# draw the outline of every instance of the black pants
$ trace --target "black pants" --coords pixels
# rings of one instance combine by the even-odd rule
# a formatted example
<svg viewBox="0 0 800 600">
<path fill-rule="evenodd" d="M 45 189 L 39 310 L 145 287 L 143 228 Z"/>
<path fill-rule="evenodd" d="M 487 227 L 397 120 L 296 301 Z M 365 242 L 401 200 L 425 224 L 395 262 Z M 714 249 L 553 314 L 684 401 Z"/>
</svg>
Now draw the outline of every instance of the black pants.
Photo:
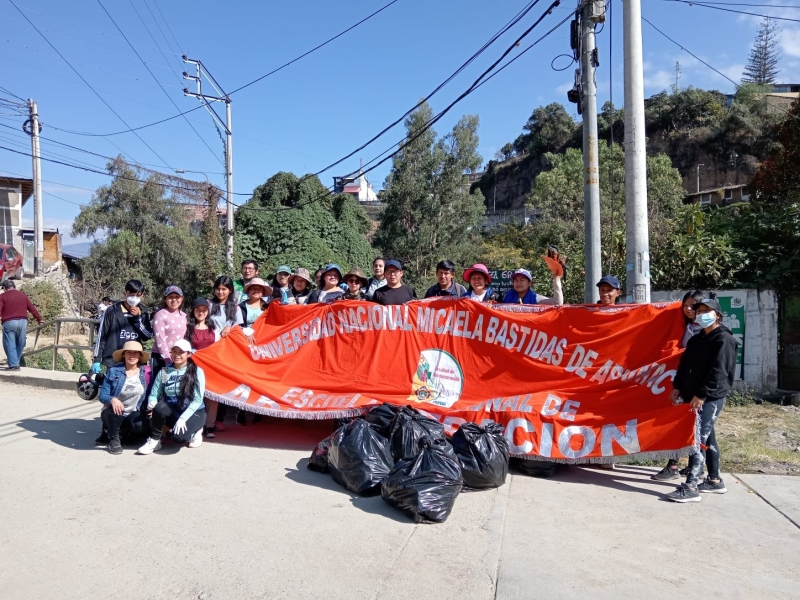
<svg viewBox="0 0 800 600">
<path fill-rule="evenodd" d="M 154 408 L 151 419 L 151 433 L 150 437 L 154 439 L 160 439 L 164 425 L 172 428 L 178 420 L 183 411 L 175 404 L 170 404 L 163 400 L 158 402 Z M 194 413 L 187 421 L 187 428 L 185 432 L 179 435 L 171 434 L 172 439 L 178 443 L 187 443 L 195 433 L 203 428 L 205 424 L 206 416 L 205 409 L 201 408 Z"/>
<path fill-rule="evenodd" d="M 101 412 L 101 420 L 103 425 L 103 429 L 107 432 L 109 439 L 119 438 L 121 430 L 136 435 L 145 435 L 149 432 L 149 428 L 146 417 L 139 411 L 134 411 L 128 414 L 116 415 L 110 406 L 105 406 Z"/>
<path fill-rule="evenodd" d="M 166 361 L 159 353 L 153 352 L 151 355 L 151 381 L 154 381 L 156 377 L 161 370 L 166 367 Z"/>
<path fill-rule="evenodd" d="M 703 464 L 707 463 L 708 476 L 712 479 L 719 479 L 720 459 L 720 453 L 715 434 L 715 423 L 724 407 L 725 398 L 715 399 L 707 398 L 700 410 L 700 439 L 696 441 L 706 448 L 701 449 L 689 456 L 688 473 L 686 483 L 692 487 L 696 486 L 703 471 Z"/>
</svg>

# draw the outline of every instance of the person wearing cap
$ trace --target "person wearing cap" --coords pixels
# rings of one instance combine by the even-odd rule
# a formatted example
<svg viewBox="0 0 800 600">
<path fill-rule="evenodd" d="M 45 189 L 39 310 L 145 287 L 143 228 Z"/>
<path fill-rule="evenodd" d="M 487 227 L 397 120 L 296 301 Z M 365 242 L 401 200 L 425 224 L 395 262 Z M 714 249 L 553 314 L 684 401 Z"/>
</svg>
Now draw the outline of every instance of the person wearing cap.
<svg viewBox="0 0 800 600">
<path fill-rule="evenodd" d="M 100 322 L 99 330 L 93 353 L 94 359 L 91 371 L 95 373 L 100 373 L 102 364 L 109 368 L 114 366 L 113 353 L 122 348 L 126 341 L 134 340 L 143 343 L 153 337 L 150 314 L 141 303 L 144 295 L 144 284 L 138 280 L 129 280 L 125 285 L 125 299 L 115 303 L 104 312 Z"/>
<path fill-rule="evenodd" d="M 686 482 L 665 497 L 669 500 L 681 503 L 701 501 L 700 493 L 724 494 L 727 490 L 720 475 L 720 453 L 715 434 L 715 424 L 724 407 L 725 399 L 732 389 L 735 372 L 738 343 L 728 328 L 722 325 L 722 311 L 717 298 L 705 298 L 695 305 L 695 321 L 703 330 L 689 340 L 685 351 L 681 357 L 677 372 L 674 378 L 671 399 L 675 405 L 688 402 L 691 410 L 699 412 L 696 446 L 689 457 Z M 703 464 L 707 464 L 708 476 L 702 483 L 698 483 L 703 471 Z"/>
<path fill-rule="evenodd" d="M 469 284 L 469 286 L 462 296 L 475 301 L 487 303 L 498 301 L 498 295 L 489 284 L 493 281 L 488 269 L 484 264 L 478 263 L 465 271 L 463 275 L 463 280 Z"/>
<path fill-rule="evenodd" d="M 596 284 L 599 294 L 599 300 L 597 304 L 604 306 L 608 306 L 616 304 L 617 299 L 621 294 L 621 285 L 618 279 L 614 276 L 610 274 L 601 278 L 601 280 Z"/>
<path fill-rule="evenodd" d="M 241 279 L 234 280 L 235 301 L 239 304 L 247 299 L 247 295 L 243 288 L 254 278 L 259 277 L 259 265 L 257 261 L 253 259 L 246 259 L 241 264 Z"/>
<path fill-rule="evenodd" d="M 272 295 L 272 288 L 260 278 L 257 277 L 250 280 L 244 287 L 245 300 L 238 305 L 243 318 L 242 328 L 250 328 L 267 308 Z"/>
<path fill-rule="evenodd" d="M 352 267 L 348 273 L 344 275 L 344 281 L 348 288 L 344 295 L 344 299 L 349 300 L 367 300 L 365 291 L 368 285 L 368 280 L 363 271 L 363 270 L 358 267 Z"/>
<path fill-rule="evenodd" d="M 187 317 L 187 325 L 185 339 L 190 342 L 193 351 L 197 351 L 205 349 L 220 339 L 219 332 L 215 330 L 215 326 L 209 317 L 212 306 L 211 302 L 205 298 L 197 298 L 193 304 L 192 310 Z"/>
<path fill-rule="evenodd" d="M 562 285 L 560 276 L 553 274 L 552 283 L 554 297 L 550 298 L 538 294 L 531 289 L 532 277 L 531 272 L 521 267 L 512 273 L 512 279 L 513 288 L 507 292 L 503 299 L 503 303 L 512 304 L 520 304 L 533 305 L 537 304 L 554 305 L 563 305 L 563 300 Z"/>
<path fill-rule="evenodd" d="M 384 272 L 387 282 L 386 286 L 381 287 L 376 290 L 372 299 L 377 303 L 383 305 L 400 305 L 413 300 L 417 299 L 415 290 L 402 282 L 403 274 L 403 264 L 398 260 L 393 259 L 386 262 Z"/>
<path fill-rule="evenodd" d="M 203 370 L 195 364 L 190 355 L 192 346 L 186 339 L 176 341 L 171 351 L 172 364 L 163 369 L 159 375 L 154 378 L 152 388 L 148 397 L 147 409 L 151 416 L 151 431 L 148 440 L 138 449 L 138 454 L 147 455 L 160 449 L 163 426 L 168 426 L 173 440 L 180 444 L 188 443 L 190 448 L 199 447 L 202 443 L 203 428 L 206 420 L 204 403 L 205 379 Z"/>
<path fill-rule="evenodd" d="M 306 304 L 323 303 L 330 303 L 344 298 L 344 292 L 339 285 L 343 280 L 341 267 L 334 263 L 329 263 L 323 269 L 321 276 L 321 287 L 311 293 Z"/>
<path fill-rule="evenodd" d="M 314 285 L 309 272 L 307 268 L 298 267 L 289 279 L 290 294 L 288 295 L 287 304 L 293 304 L 306 305 Z"/>
<path fill-rule="evenodd" d="M 8 279 L 1 281 L 4 292 L 0 297 L 0 320 L 2 320 L 3 346 L 7 359 L 7 371 L 20 370 L 20 361 L 26 344 L 27 328 L 27 316 L 29 311 L 39 323 L 43 322 L 42 318 L 38 311 L 25 293 L 17 290 L 13 281 Z"/>
<path fill-rule="evenodd" d="M 187 314 L 181 310 L 184 295 L 180 287 L 176 285 L 170 285 L 165 288 L 163 299 L 163 307 L 153 316 L 152 323 L 154 338 L 154 342 L 152 350 L 153 368 L 154 375 L 164 367 L 171 362 L 170 351 L 175 341 L 185 337 L 187 324 Z"/>
<path fill-rule="evenodd" d="M 437 283 L 429 288 L 425 294 L 425 298 L 441 296 L 460 298 L 466 293 L 466 289 L 460 284 L 455 281 L 455 273 L 456 265 L 451 261 L 446 259 L 439 262 L 436 266 L 436 271 Z"/>
<path fill-rule="evenodd" d="M 288 296 L 290 295 L 289 282 L 289 278 L 292 274 L 291 268 L 287 265 L 280 265 L 277 269 L 272 281 L 271 286 L 273 290 L 272 297 L 277 299 L 285 304 L 288 303 Z"/>
<path fill-rule="evenodd" d="M 373 276 L 368 279 L 368 281 L 365 292 L 367 299 L 372 300 L 374 299 L 374 294 L 377 289 L 386 285 L 386 280 L 384 274 L 386 260 L 382 257 L 376 257 L 373 261 Z"/>
<path fill-rule="evenodd" d="M 101 420 L 103 428 L 101 435 L 94 443 L 98 444 L 107 444 L 107 451 L 115 456 L 122 453 L 122 446 L 120 437 L 121 431 L 143 437 L 149 432 L 149 425 L 141 410 L 151 380 L 150 353 L 146 352 L 138 341 L 127 341 L 121 349 L 116 351 L 113 358 L 117 364 L 109 369 L 105 375 L 99 394 L 99 400 L 104 406 L 101 412 Z"/>
</svg>

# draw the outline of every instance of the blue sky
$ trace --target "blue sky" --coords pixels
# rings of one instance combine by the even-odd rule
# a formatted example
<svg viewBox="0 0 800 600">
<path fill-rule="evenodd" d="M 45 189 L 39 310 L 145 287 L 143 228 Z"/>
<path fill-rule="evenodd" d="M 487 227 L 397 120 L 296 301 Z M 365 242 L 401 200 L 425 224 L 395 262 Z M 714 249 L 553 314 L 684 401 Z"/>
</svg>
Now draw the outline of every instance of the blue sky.
<svg viewBox="0 0 800 600">
<path fill-rule="evenodd" d="M 399 0 L 384 12 L 312 55 L 233 96 L 234 191 L 247 193 L 278 171 L 313 172 L 352 151 L 406 111 L 441 82 L 527 3 L 523 0 L 475 1 Z M 167 91 L 161 90 L 96 0 L 14 0 L 21 9 L 124 120 L 134 128 L 178 113 L 170 99 L 183 111 L 195 107 L 197 101 L 182 94 L 180 52 L 202 60 L 228 92 L 300 54 L 379 8 L 386 0 L 364 0 L 214 3 L 204 0 L 103 0 L 103 4 Z M 116 132 L 127 128 L 78 77 L 7 0 L 0 0 L 0 20 L 5 26 L 0 37 L 0 85 L 21 97 L 36 99 L 44 126 L 43 136 L 111 157 L 122 151 L 139 162 L 168 172 L 170 168 L 202 171 L 223 188 L 222 146 L 209 115 L 202 109 L 186 115 L 205 144 L 182 118 L 141 131 L 140 136 L 164 161 L 131 133 L 106 138 L 74 135 L 53 128 L 93 133 Z M 464 114 L 480 115 L 480 151 L 486 163 L 505 142 L 513 140 L 535 107 L 555 101 L 565 103 L 575 67 L 557 73 L 550 66 L 554 57 L 570 50 L 567 24 L 458 105 L 435 128 L 442 135 Z M 643 0 L 643 14 L 663 31 L 737 82 L 761 19 L 662 0 Z M 675 61 L 681 61 L 681 84 L 732 92 L 735 86 L 687 55 L 643 22 L 646 97 L 673 85 Z M 45 225 L 58 227 L 67 239 L 74 215 L 108 177 L 49 163 L 43 163 Z M 612 21 L 598 35 L 601 63 L 598 77 L 599 103 L 608 99 L 613 71 L 615 105 L 622 106 L 622 3 L 614 0 Z M 547 7 L 545 1 L 430 101 L 436 111 L 458 96 Z M 800 28 L 797 23 L 782 22 L 781 81 L 800 81 Z M 320 179 L 329 186 L 333 177 L 353 170 L 403 138 L 402 125 Z M 29 139 L 18 129 L 23 120 L 0 110 L 0 130 L 0 146 L 29 152 Z M 103 169 L 105 160 L 43 142 L 42 156 Z M 0 173 L 30 176 L 30 159 L 0 149 Z M 565 2 L 522 42 L 522 48 L 565 18 L 576 2 Z M 731 6 L 740 10 L 800 19 L 800 9 Z M 369 175 L 376 187 L 381 188 L 389 163 Z M 23 216 L 32 217 L 32 201 Z M 615 51 L 609 61 L 609 41 Z"/>
</svg>

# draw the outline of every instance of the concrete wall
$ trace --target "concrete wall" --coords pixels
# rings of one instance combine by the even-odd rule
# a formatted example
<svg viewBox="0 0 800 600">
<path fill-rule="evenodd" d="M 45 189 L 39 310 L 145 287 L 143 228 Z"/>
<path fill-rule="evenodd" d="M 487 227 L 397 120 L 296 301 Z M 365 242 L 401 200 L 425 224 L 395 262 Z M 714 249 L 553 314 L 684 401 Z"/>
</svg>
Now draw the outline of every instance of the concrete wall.
<svg viewBox="0 0 800 600">
<path fill-rule="evenodd" d="M 766 393 L 775 391 L 778 386 L 778 297 L 774 290 L 749 290 L 744 290 L 747 294 L 745 318 L 743 381 L 758 392 Z M 677 300 L 681 300 L 686 291 L 655 291 L 650 294 L 653 302 Z"/>
</svg>

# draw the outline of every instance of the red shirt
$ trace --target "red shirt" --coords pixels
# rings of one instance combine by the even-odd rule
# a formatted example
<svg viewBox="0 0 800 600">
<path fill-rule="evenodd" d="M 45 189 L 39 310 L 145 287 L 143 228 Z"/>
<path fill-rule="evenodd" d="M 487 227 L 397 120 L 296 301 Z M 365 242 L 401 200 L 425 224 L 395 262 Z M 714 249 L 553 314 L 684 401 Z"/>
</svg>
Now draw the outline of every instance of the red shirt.
<svg viewBox="0 0 800 600">
<path fill-rule="evenodd" d="M 201 330 L 195 328 L 191 342 L 192 348 L 195 350 L 202 350 L 212 345 L 215 341 L 215 332 L 210 329 Z"/>
<path fill-rule="evenodd" d="M 43 322 L 40 314 L 30 301 L 29 297 L 21 291 L 14 289 L 9 289 L 0 295 L 0 319 L 3 322 L 14 320 L 27 319 L 28 310 L 34 316 L 39 323 Z"/>
</svg>

